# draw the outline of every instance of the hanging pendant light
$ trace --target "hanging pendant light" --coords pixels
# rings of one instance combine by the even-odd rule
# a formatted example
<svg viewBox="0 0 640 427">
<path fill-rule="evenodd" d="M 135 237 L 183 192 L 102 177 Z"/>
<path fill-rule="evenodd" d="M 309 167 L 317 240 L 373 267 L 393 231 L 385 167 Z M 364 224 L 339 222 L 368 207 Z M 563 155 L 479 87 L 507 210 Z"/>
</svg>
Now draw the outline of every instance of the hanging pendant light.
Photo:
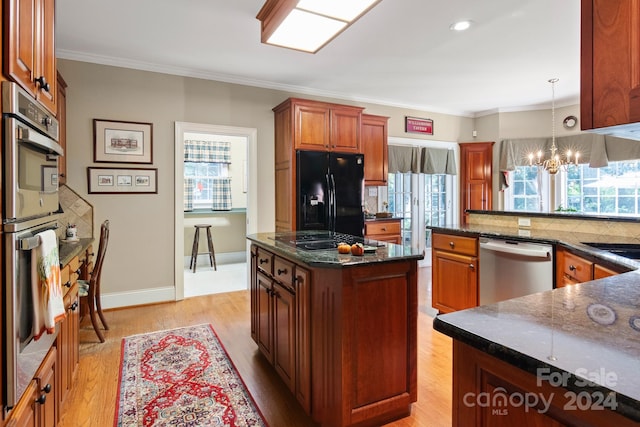
<svg viewBox="0 0 640 427">
<path fill-rule="evenodd" d="M 580 154 L 579 152 L 572 153 L 572 150 L 567 150 L 564 156 L 559 154 L 555 141 L 555 84 L 560 79 L 556 78 L 548 80 L 552 87 L 552 144 L 550 150 L 550 158 L 544 159 L 543 151 L 538 151 L 534 156 L 534 153 L 529 153 L 528 156 L 530 166 L 536 165 L 536 166 L 541 167 L 550 174 L 554 175 L 562 168 L 566 169 L 569 165 L 573 164 L 577 165 L 579 160 Z"/>
</svg>

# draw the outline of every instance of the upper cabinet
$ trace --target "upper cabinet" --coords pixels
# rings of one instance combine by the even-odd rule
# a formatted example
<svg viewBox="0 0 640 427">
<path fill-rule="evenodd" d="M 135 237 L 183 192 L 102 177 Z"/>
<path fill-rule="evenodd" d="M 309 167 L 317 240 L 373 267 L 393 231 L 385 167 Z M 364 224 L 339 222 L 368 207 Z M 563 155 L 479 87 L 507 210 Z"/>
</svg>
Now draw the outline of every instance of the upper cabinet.
<svg viewBox="0 0 640 427">
<path fill-rule="evenodd" d="M 581 0 L 581 129 L 640 140 L 640 3 L 636 0 Z"/>
<path fill-rule="evenodd" d="M 289 116 L 281 120 L 292 128 L 286 131 L 292 136 L 293 149 L 360 153 L 361 149 L 361 124 L 363 108 L 294 98 L 290 98 L 273 109 L 276 116 Z"/>
<path fill-rule="evenodd" d="M 3 2 L 3 9 L 5 24 L 4 35 L 8 49 L 5 49 L 4 73 L 10 79 L 16 82 L 37 99 L 53 114 L 57 114 L 56 65 L 54 30 L 54 22 L 55 0 L 8 0 Z"/>
<path fill-rule="evenodd" d="M 365 165 L 364 169 L 365 179 L 365 185 L 376 186 L 385 186 L 387 182 L 388 164 L 387 135 L 388 117 L 362 114 L 362 149 Z"/>
</svg>

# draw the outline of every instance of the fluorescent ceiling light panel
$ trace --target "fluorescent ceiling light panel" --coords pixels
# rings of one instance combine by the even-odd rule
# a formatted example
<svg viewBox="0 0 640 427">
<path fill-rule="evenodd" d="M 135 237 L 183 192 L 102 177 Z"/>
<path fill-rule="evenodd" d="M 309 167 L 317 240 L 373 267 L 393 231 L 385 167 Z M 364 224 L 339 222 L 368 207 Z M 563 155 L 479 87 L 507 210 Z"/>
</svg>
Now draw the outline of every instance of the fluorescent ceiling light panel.
<svg viewBox="0 0 640 427">
<path fill-rule="evenodd" d="M 350 22 L 359 16 L 373 5 L 380 0 L 300 0 L 298 3 L 297 8 L 345 21 Z"/>
<path fill-rule="evenodd" d="M 268 39 L 267 43 L 308 52 L 314 52 L 324 45 L 325 43 L 346 27 L 347 23 L 300 10 L 294 9 Z"/>
<path fill-rule="evenodd" d="M 315 53 L 381 0 L 267 0 L 256 17 L 261 23 L 261 41 L 265 43 L 307 52 Z"/>
</svg>

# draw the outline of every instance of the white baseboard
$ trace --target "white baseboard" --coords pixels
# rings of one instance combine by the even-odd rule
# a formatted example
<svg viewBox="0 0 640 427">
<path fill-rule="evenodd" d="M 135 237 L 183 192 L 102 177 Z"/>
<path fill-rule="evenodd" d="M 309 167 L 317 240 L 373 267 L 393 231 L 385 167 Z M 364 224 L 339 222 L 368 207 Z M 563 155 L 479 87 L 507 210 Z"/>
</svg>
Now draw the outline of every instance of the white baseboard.
<svg viewBox="0 0 640 427">
<path fill-rule="evenodd" d="M 102 294 L 101 299 L 103 309 L 107 309 L 124 307 L 157 303 L 164 302 L 175 301 L 176 295 L 175 287 L 171 286 L 169 287 L 155 288 L 136 291 Z"/>
<path fill-rule="evenodd" d="M 147 289 L 137 291 L 102 294 L 101 299 L 103 309 L 108 309 L 139 305 L 143 305 L 164 302 L 175 301 L 176 297 L 176 289 L 172 286 Z M 216 264 L 228 264 L 246 262 L 247 257 L 247 253 L 243 251 L 239 252 L 216 253 Z M 208 266 L 210 262 L 208 256 L 200 255 L 197 261 L 197 266 Z M 184 258 L 184 267 L 188 269 L 190 262 L 190 256 Z"/>
<path fill-rule="evenodd" d="M 243 251 L 239 252 L 234 252 L 216 253 L 216 264 L 226 264 L 239 263 L 246 262 L 247 258 L 247 253 Z M 210 265 L 209 258 L 207 254 L 200 254 L 197 258 L 197 266 L 206 265 Z M 188 268 L 190 264 L 191 256 L 184 256 L 184 268 Z"/>
</svg>

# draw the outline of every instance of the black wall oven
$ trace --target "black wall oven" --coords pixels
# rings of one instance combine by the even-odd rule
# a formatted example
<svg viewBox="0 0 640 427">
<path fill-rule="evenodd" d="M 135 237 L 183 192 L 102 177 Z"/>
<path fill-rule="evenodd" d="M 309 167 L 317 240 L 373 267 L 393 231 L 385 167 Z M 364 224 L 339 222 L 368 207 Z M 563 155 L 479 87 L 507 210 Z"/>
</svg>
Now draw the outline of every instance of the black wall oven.
<svg viewBox="0 0 640 427">
<path fill-rule="evenodd" d="M 64 153 L 58 142 L 58 122 L 38 102 L 12 82 L 2 82 L 2 93 L 3 147 L 2 164 L 4 181 L 2 186 L 3 216 L 3 242 L 4 248 L 3 271 L 3 308 L 4 320 L 3 341 L 5 345 L 3 363 L 4 385 L 4 409 L 5 413 L 17 403 L 58 334 L 45 334 L 36 341 L 33 334 L 35 309 L 31 278 L 32 250 L 40 244 L 37 234 L 46 230 L 58 228 L 59 209 L 58 196 L 58 157 Z"/>
</svg>

